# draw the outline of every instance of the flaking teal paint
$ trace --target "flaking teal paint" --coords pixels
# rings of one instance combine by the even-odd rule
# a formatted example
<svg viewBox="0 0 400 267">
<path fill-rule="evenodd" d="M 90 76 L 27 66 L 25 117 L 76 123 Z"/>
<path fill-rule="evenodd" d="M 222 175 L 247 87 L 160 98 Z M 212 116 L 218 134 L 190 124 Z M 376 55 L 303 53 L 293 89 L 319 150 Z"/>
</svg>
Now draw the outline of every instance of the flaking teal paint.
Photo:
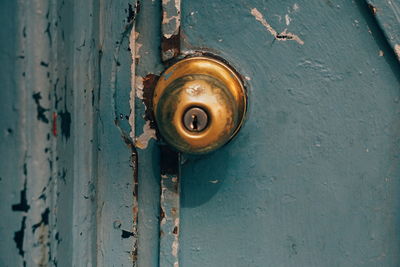
<svg viewBox="0 0 400 267">
<path fill-rule="evenodd" d="M 135 151 L 124 134 L 127 130 L 126 115 L 130 115 L 130 106 L 124 101 L 130 90 L 130 80 L 131 54 L 128 48 L 129 31 L 135 18 L 133 1 L 40 1 L 1 1 L 2 22 L 1 39 L 5 41 L 1 46 L 1 74 L 5 82 L 1 83 L 0 150 L 2 161 L 0 171 L 0 210 L 4 219 L 0 223 L 0 266 L 65 266 L 132 266 L 135 262 L 136 233 L 133 220 Z"/>
</svg>

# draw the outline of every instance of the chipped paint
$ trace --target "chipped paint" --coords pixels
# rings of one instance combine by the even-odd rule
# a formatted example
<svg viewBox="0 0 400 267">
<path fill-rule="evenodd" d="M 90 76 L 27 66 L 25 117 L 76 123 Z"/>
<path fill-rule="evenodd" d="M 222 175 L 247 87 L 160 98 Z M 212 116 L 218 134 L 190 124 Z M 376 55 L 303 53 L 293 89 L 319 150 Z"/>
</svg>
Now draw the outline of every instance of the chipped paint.
<svg viewBox="0 0 400 267">
<path fill-rule="evenodd" d="M 301 45 L 304 45 L 304 41 L 298 36 L 295 34 L 286 31 L 288 30 L 286 29 L 280 33 L 279 33 L 270 25 L 259 11 L 255 8 L 253 8 L 252 10 L 251 8 L 251 13 L 255 18 L 258 21 L 273 35 L 276 40 L 280 41 L 284 41 L 291 40 L 295 41 Z"/>
<path fill-rule="evenodd" d="M 180 8 L 181 6 L 181 1 L 179 0 L 172 1 L 170 0 L 164 0 L 162 1 L 163 11 L 162 25 L 163 31 L 163 36 L 168 39 L 172 37 L 174 35 L 178 34 L 179 28 L 180 28 L 181 14 Z"/>
<path fill-rule="evenodd" d="M 291 19 L 287 13 L 285 16 L 285 22 L 288 27 L 291 21 Z"/>
<path fill-rule="evenodd" d="M 127 46 L 127 41 L 135 15 L 132 8 L 134 2 L 130 0 L 128 20 L 122 18 L 122 0 L 100 6 L 93 2 L 75 1 L 71 2 L 44 0 L 40 1 L 21 1 L 5 6 L 15 8 L 8 11 L 11 15 L 9 33 L 12 49 L 8 50 L 13 59 L 18 54 L 18 63 L 12 64 L 13 88 L 1 93 L 2 99 L 12 99 L 12 109 L 6 108 L 9 118 L 16 123 L 4 125 L 10 128 L 8 140 L 18 145 L 12 155 L 14 161 L 8 169 L 15 169 L 13 176 L 5 175 L 2 167 L 0 180 L 12 176 L 13 185 L 1 183 L 4 207 L 1 211 L 8 216 L 5 211 L 6 207 L 13 216 L 0 226 L 0 236 L 4 236 L 6 227 L 11 221 L 15 226 L 7 228 L 9 238 L 4 239 L 0 265 L 17 266 L 92 266 L 98 264 L 110 267 L 108 259 L 112 258 L 116 265 L 133 265 L 132 260 L 125 256 L 126 251 L 131 251 L 134 237 L 120 243 L 120 237 L 108 231 L 108 222 L 116 205 L 127 211 L 122 213 L 119 218 L 130 228 L 132 217 L 130 206 L 132 202 L 131 177 L 132 171 L 128 159 L 131 151 L 116 145 L 121 142 L 114 130 L 109 79 L 113 62 L 117 61 L 116 69 L 125 72 L 119 81 L 123 86 L 117 91 L 129 95 L 130 52 Z M 114 54 L 114 46 L 120 43 L 120 33 L 126 31 L 121 48 L 122 66 Z M 111 199 L 105 212 L 97 217 L 97 202 Z M 118 113 L 118 117 L 126 119 L 127 112 Z M 127 160 L 122 161 L 114 155 L 119 155 Z M 120 195 L 109 194 L 117 189 Z M 110 249 L 118 243 L 119 250 Z M 77 27 L 69 27 L 73 20 Z M 113 173 L 119 178 L 117 183 L 113 177 Z M 9 151 L 2 148 L 4 154 Z M 102 235 L 103 231 L 110 235 Z M 128 98 L 124 97 L 125 105 Z M 23 153 L 25 158 L 22 166 Z"/>
<path fill-rule="evenodd" d="M 397 55 L 398 60 L 400 60 L 400 45 L 398 44 L 397 43 L 394 47 L 395 54 Z"/>
<path fill-rule="evenodd" d="M 175 24 L 179 24 L 177 22 L 180 21 L 180 17 L 179 15 L 168 17 L 167 12 L 163 12 L 163 15 L 162 24 L 167 24 L 171 22 L 171 20 L 175 20 L 176 22 Z M 164 33 L 164 37 L 168 38 L 168 39 L 174 34 L 172 33 Z M 175 32 L 177 29 L 174 30 L 174 31 Z"/>
<path fill-rule="evenodd" d="M 167 61 L 177 56 L 180 52 L 180 37 L 181 15 L 181 0 L 162 0 L 162 21 L 161 25 L 162 35 L 162 45 L 161 43 L 162 51 L 162 57 L 163 61 Z"/>
<path fill-rule="evenodd" d="M 163 234 L 160 234 L 160 263 L 165 261 L 171 264 L 173 261 L 175 265 L 178 259 L 179 243 L 179 208 L 180 210 L 179 201 L 179 178 L 175 175 L 161 175 L 161 187 L 160 206 L 162 213 L 160 223 L 160 232 Z M 166 266 L 168 265 L 160 264 L 160 266 Z"/>
<path fill-rule="evenodd" d="M 173 232 L 172 234 L 174 235 L 174 240 L 172 244 L 172 250 L 171 252 L 174 257 L 178 257 L 179 243 L 178 234 Z M 174 223 L 174 228 L 172 229 L 178 229 L 180 224 L 179 223 L 179 218 L 175 218 Z M 176 215 L 177 214 L 173 215 L 176 216 Z"/>
<path fill-rule="evenodd" d="M 135 146 L 140 149 L 146 149 L 150 140 L 152 139 L 156 140 L 156 131 L 150 127 L 150 121 L 146 121 L 145 125 L 143 127 L 143 132 L 140 136 L 135 138 Z"/>
<path fill-rule="evenodd" d="M 136 76 L 136 65 L 138 60 L 140 56 L 139 51 L 142 45 L 137 42 L 139 34 L 136 30 L 136 26 L 137 25 L 133 24 L 130 34 L 129 39 L 129 46 L 131 54 L 131 60 L 132 60 L 130 69 L 131 71 L 131 78 L 130 99 L 129 101 L 130 105 L 130 109 L 129 122 L 131 129 L 129 136 L 130 136 L 131 140 L 135 140 L 135 94 L 137 86 L 137 83 L 140 77 Z M 136 149 L 132 147 L 133 152 L 131 157 L 132 167 L 134 172 L 133 177 L 133 200 L 132 211 L 133 215 L 132 234 L 134 238 L 134 242 L 132 251 L 130 254 L 131 259 L 136 263 L 138 251 L 138 240 L 137 236 L 138 220 L 138 210 L 139 212 L 138 203 L 138 161 Z M 120 236 L 123 238 L 123 235 Z"/>
<path fill-rule="evenodd" d="M 161 212 L 160 219 L 160 249 L 159 266 L 179 266 L 179 243 L 180 221 L 180 192 L 179 169 L 180 160 L 179 157 L 179 153 L 173 151 L 166 147 L 161 147 L 161 181 L 160 208 Z"/>
<path fill-rule="evenodd" d="M 131 130 L 129 135 L 132 140 L 136 139 L 135 138 L 135 117 L 134 113 L 135 107 L 135 99 L 136 77 L 135 73 L 136 63 L 136 58 L 138 55 L 138 53 L 136 53 L 137 49 L 136 41 L 139 35 L 140 34 L 135 31 L 135 25 L 133 25 L 133 26 L 130 33 L 129 40 L 129 49 L 130 47 L 132 61 L 130 69 L 131 71 L 131 83 L 130 98 L 129 102 L 130 106 L 129 123 Z"/>
<path fill-rule="evenodd" d="M 135 79 L 136 96 L 136 97 L 142 100 L 144 99 L 144 90 L 143 77 L 139 76 L 136 76 Z M 146 109 L 146 106 L 145 107 Z"/>
<path fill-rule="evenodd" d="M 47 117 L 45 113 L 50 110 L 48 108 L 44 108 L 41 104 L 40 102 L 42 98 L 41 93 L 42 92 L 35 92 L 32 96 L 36 104 L 37 108 L 37 119 L 45 123 L 49 123 L 49 119 Z"/>
<path fill-rule="evenodd" d="M 143 45 L 143 44 L 137 42 L 137 40 L 139 36 L 139 32 L 134 32 L 134 38 L 135 42 L 134 45 L 134 49 L 131 48 L 131 51 L 135 51 L 134 58 L 137 65 L 138 61 L 140 57 L 140 50 Z"/>
<path fill-rule="evenodd" d="M 134 138 L 135 142 L 135 146 L 140 149 L 146 149 L 150 140 L 152 139 L 157 140 L 157 137 L 155 129 L 154 114 L 153 115 L 152 104 L 153 94 L 154 88 L 158 80 L 159 76 L 153 74 L 149 74 L 144 77 L 135 76 L 134 86 L 135 90 L 134 90 L 137 98 L 142 100 L 144 107 L 145 114 L 142 118 L 145 120 L 145 124 L 143 126 L 143 132 L 139 137 Z"/>
<path fill-rule="evenodd" d="M 397 1 L 381 1 L 365 0 L 367 6 L 372 14 L 376 20 L 385 37 L 392 49 L 398 61 L 400 61 L 400 29 L 399 25 L 400 21 L 400 7 Z"/>
</svg>

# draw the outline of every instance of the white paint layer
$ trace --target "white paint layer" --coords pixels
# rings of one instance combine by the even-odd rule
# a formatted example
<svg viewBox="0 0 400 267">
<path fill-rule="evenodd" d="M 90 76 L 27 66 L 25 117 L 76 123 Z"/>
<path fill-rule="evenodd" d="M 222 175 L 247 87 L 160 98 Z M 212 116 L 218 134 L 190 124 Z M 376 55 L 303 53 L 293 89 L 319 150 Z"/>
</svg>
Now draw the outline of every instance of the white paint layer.
<svg viewBox="0 0 400 267">
<path fill-rule="evenodd" d="M 152 139 L 156 140 L 156 134 L 155 130 L 150 127 L 150 121 L 146 121 L 145 125 L 143 127 L 143 132 L 140 136 L 136 138 L 135 143 L 136 147 L 137 147 L 140 149 L 146 149 L 151 138 Z"/>
<path fill-rule="evenodd" d="M 143 100 L 143 92 L 144 86 L 143 81 L 143 77 L 139 76 L 136 76 L 135 79 L 135 83 L 136 95 L 139 99 Z"/>
</svg>

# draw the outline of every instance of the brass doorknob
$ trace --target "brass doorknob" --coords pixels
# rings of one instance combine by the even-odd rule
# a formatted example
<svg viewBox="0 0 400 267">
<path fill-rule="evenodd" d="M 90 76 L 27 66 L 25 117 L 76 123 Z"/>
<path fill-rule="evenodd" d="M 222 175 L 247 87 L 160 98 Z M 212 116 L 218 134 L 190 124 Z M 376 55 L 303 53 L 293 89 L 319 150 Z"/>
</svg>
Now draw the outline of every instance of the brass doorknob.
<svg viewBox="0 0 400 267">
<path fill-rule="evenodd" d="M 158 129 L 161 135 L 166 142 L 179 151 L 191 154 L 202 154 L 210 152 L 220 147 L 226 143 L 236 134 L 243 122 L 246 109 L 246 93 L 241 81 L 237 74 L 227 65 L 215 59 L 207 57 L 192 57 L 181 60 L 167 69 L 160 78 L 155 89 L 153 101 L 153 108 Z"/>
</svg>

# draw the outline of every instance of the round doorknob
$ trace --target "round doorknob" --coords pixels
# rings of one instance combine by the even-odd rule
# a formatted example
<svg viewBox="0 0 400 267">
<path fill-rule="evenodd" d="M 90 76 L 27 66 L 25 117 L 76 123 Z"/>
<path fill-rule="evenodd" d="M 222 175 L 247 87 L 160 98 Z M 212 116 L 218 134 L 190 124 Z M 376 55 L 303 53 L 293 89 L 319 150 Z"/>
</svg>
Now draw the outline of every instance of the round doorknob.
<svg viewBox="0 0 400 267">
<path fill-rule="evenodd" d="M 156 123 L 160 134 L 167 143 L 179 151 L 191 154 L 202 154 L 210 152 L 220 147 L 229 141 L 238 131 L 243 121 L 246 110 L 246 93 L 241 81 L 237 74 L 226 64 L 209 57 L 192 57 L 181 60 L 167 69 L 161 76 L 156 86 L 153 101 L 153 107 Z"/>
</svg>

